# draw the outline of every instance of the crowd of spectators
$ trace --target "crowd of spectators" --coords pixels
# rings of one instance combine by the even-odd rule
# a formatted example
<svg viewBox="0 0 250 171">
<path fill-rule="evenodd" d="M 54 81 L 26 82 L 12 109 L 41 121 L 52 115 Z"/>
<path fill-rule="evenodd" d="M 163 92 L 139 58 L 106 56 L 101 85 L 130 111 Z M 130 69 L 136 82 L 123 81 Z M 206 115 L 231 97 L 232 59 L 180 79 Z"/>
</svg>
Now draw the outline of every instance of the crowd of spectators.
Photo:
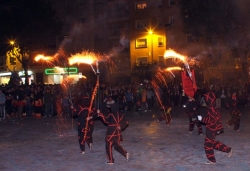
<svg viewBox="0 0 250 171">
<path fill-rule="evenodd" d="M 90 97 L 94 89 L 95 83 L 90 83 L 86 84 L 79 84 L 73 85 L 57 84 L 53 85 L 37 84 L 27 85 L 29 86 L 22 85 L 14 87 L 5 86 L 1 86 L 0 95 L 0 120 L 12 117 L 36 117 L 34 118 L 48 117 L 60 115 L 61 116 L 67 116 L 71 115 L 70 106 L 74 104 L 74 101 L 78 98 L 80 98 L 82 93 L 87 93 Z M 166 85 L 160 85 L 157 89 L 162 89 L 159 91 L 155 89 L 150 82 L 136 83 L 126 83 L 115 85 L 108 84 L 106 83 L 100 84 L 99 90 L 94 101 L 94 106 L 99 108 L 104 112 L 108 112 L 109 105 L 113 103 L 118 103 L 120 107 L 120 111 L 126 114 L 129 110 L 139 115 L 149 111 L 150 113 L 153 108 L 160 107 L 158 101 L 161 99 L 158 99 L 156 93 L 161 93 L 163 89 L 167 88 L 170 93 L 172 106 L 181 106 L 186 102 L 187 98 L 180 83 L 171 82 Z M 209 90 L 215 91 L 216 97 L 216 108 L 225 107 L 227 100 L 233 92 L 237 92 L 238 99 L 240 100 L 240 104 L 244 105 L 248 105 L 250 88 L 250 82 L 243 84 L 229 84 L 221 85 L 217 84 L 213 85 L 208 84 L 204 84 L 198 87 L 195 95 L 196 101 L 202 105 L 206 105 L 203 99 L 203 95 Z"/>
</svg>

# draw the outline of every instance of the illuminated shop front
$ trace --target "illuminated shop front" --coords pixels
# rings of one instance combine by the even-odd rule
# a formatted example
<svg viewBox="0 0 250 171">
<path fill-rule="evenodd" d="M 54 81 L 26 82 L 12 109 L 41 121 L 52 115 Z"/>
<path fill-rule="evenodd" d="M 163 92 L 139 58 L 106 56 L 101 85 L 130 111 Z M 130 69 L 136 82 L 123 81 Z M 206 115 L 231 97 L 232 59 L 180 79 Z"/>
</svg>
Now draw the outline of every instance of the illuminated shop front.
<svg viewBox="0 0 250 171">
<path fill-rule="evenodd" d="M 56 67 L 52 68 L 48 68 L 44 71 L 46 76 L 45 81 L 46 84 L 60 84 L 62 83 L 64 79 L 70 78 L 73 84 L 79 81 L 79 77 L 78 68 L 76 67 L 71 67 L 63 68 L 59 67 Z"/>
<path fill-rule="evenodd" d="M 0 75 L 0 84 L 8 84 L 9 81 L 12 73 L 10 72 L 1 72 Z M 29 70 L 28 72 L 29 84 L 31 84 L 34 79 L 33 72 Z M 25 83 L 25 76 L 24 71 L 19 71 L 18 73 L 21 78 L 23 83 Z"/>
<path fill-rule="evenodd" d="M 30 81 L 28 81 L 30 85 L 33 81 L 34 83 L 34 76 L 32 71 L 28 71 L 28 79 Z M 18 73 L 21 78 L 22 82 L 25 83 L 25 75 L 24 71 L 19 71 Z"/>
</svg>

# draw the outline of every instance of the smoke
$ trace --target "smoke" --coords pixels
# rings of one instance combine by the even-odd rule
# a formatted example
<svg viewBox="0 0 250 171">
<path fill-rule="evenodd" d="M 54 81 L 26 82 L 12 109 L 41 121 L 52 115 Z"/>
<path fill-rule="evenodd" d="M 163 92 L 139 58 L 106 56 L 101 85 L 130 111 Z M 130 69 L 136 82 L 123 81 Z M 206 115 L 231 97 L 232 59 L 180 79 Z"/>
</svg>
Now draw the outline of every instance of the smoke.
<svg viewBox="0 0 250 171">
<path fill-rule="evenodd" d="M 248 0 L 236 0 L 238 1 L 232 0 L 233 5 L 236 9 L 237 14 L 238 12 L 239 17 L 241 17 L 243 21 L 246 21 L 246 19 L 249 19 L 250 13 L 249 8 L 250 10 L 250 1 Z"/>
<path fill-rule="evenodd" d="M 120 38 L 120 41 L 119 41 L 122 46 L 125 47 L 129 47 L 129 43 L 130 43 L 129 39 L 124 35 L 123 34 Z"/>
<path fill-rule="evenodd" d="M 83 24 L 79 23 L 75 23 L 69 33 L 69 34 L 64 37 L 62 42 L 60 44 L 59 49 L 63 49 L 69 53 L 75 53 L 77 51 L 81 51 L 82 47 L 83 49 L 84 44 L 83 42 L 84 34 L 87 34 L 87 30 L 85 29 Z"/>
</svg>

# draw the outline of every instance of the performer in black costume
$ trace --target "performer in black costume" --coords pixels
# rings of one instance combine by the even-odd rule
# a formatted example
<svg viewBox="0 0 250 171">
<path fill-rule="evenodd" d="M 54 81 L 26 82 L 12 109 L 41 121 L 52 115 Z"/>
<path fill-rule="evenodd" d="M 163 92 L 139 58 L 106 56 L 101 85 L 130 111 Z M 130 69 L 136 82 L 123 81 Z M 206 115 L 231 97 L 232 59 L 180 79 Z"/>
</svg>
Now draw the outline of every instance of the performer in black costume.
<svg viewBox="0 0 250 171">
<path fill-rule="evenodd" d="M 206 155 L 208 160 L 205 164 L 212 164 L 216 163 L 216 160 L 214 154 L 214 149 L 224 152 L 228 153 L 228 157 L 231 157 L 232 155 L 232 148 L 226 145 L 219 141 L 217 141 L 215 140 L 216 136 L 223 132 L 222 122 L 220 113 L 219 112 L 216 108 L 216 102 L 215 104 L 216 97 L 214 93 L 212 92 L 208 92 L 205 96 L 205 101 L 206 99 L 208 109 L 207 110 L 207 115 L 203 117 L 199 115 L 198 116 L 198 120 L 206 124 L 206 135 L 204 145 Z"/>
<path fill-rule="evenodd" d="M 195 123 L 198 129 L 198 134 L 201 135 L 202 135 L 202 129 L 200 121 L 197 118 L 198 112 L 197 105 L 194 98 L 193 98 L 189 96 L 188 99 L 188 100 L 184 107 L 185 107 L 185 111 L 188 115 L 189 119 L 189 131 L 191 134 L 194 128 Z"/>
<path fill-rule="evenodd" d="M 77 115 L 78 117 L 78 138 L 81 151 L 82 154 L 86 153 L 85 152 L 85 142 L 86 142 L 90 150 L 92 150 L 93 138 L 92 136 L 94 128 L 94 118 L 92 117 L 96 112 L 90 109 L 92 111 L 89 111 L 89 103 L 90 101 L 88 96 L 84 96 L 84 97 L 77 101 L 75 106 L 70 108 L 74 109 L 73 110 L 73 114 L 74 116 Z"/>
<path fill-rule="evenodd" d="M 166 120 L 166 124 L 169 125 L 167 124 L 171 124 L 172 119 L 171 112 L 172 108 L 171 107 L 171 97 L 169 91 L 170 91 L 167 87 L 164 91 L 164 92 L 161 97 L 163 110 L 164 111 L 160 117 L 158 117 L 157 121 L 159 122 L 165 120 Z"/>
<path fill-rule="evenodd" d="M 116 150 L 121 154 L 127 159 L 128 162 L 129 158 L 129 154 L 120 144 L 121 141 L 123 141 L 122 132 L 123 131 L 127 128 L 129 124 L 128 121 L 125 120 L 124 115 L 119 112 L 119 106 L 117 103 L 113 103 L 115 104 L 110 105 L 110 112 L 106 115 L 99 113 L 99 117 L 103 120 L 106 125 L 107 123 L 107 129 L 105 141 L 106 141 L 106 153 L 108 160 L 107 164 L 114 164 L 114 160 L 112 150 L 113 146 L 115 150 Z"/>
</svg>

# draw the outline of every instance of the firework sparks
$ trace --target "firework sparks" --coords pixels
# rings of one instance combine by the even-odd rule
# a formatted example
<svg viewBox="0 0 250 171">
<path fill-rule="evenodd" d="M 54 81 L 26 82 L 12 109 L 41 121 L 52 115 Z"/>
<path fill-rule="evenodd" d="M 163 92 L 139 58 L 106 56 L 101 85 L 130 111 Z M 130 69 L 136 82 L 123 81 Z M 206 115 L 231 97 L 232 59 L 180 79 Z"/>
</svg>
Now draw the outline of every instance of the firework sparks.
<svg viewBox="0 0 250 171">
<path fill-rule="evenodd" d="M 167 83 L 163 75 L 159 72 L 156 72 L 158 73 L 154 76 L 161 82 L 164 83 L 164 84 L 167 88 Z"/>
<path fill-rule="evenodd" d="M 178 67 L 169 67 L 163 70 L 167 71 L 171 73 L 174 78 L 175 76 L 172 71 L 177 70 L 182 70 L 182 68 Z"/>
<path fill-rule="evenodd" d="M 78 53 L 74 55 L 69 58 L 69 65 L 72 65 L 77 63 L 78 64 L 82 63 L 91 65 L 92 64 L 98 60 L 99 59 L 99 55 L 96 54 L 92 52 L 86 51 L 81 52 L 83 53 Z"/>
<path fill-rule="evenodd" d="M 182 70 L 182 68 L 180 67 L 169 67 L 165 69 L 165 71 L 169 71 L 178 70 Z"/>
<path fill-rule="evenodd" d="M 41 60 L 47 61 L 51 61 L 53 58 L 50 56 L 45 56 L 41 54 L 39 54 L 33 59 L 37 62 Z"/>
<path fill-rule="evenodd" d="M 87 77 L 83 75 L 78 76 L 80 75 L 68 75 L 67 78 L 71 79 L 82 78 L 87 79 Z"/>
<path fill-rule="evenodd" d="M 167 50 L 166 50 L 164 54 L 164 58 L 166 59 L 171 58 L 175 58 L 179 59 L 185 63 L 186 61 L 186 57 L 178 53 L 171 49 Z"/>
<path fill-rule="evenodd" d="M 167 50 L 166 49 L 164 56 L 165 59 L 170 58 L 175 58 L 180 59 L 183 63 L 188 74 L 190 79 L 193 81 L 192 74 L 190 70 L 190 68 L 187 60 L 186 57 L 178 53 L 171 49 Z"/>
</svg>

